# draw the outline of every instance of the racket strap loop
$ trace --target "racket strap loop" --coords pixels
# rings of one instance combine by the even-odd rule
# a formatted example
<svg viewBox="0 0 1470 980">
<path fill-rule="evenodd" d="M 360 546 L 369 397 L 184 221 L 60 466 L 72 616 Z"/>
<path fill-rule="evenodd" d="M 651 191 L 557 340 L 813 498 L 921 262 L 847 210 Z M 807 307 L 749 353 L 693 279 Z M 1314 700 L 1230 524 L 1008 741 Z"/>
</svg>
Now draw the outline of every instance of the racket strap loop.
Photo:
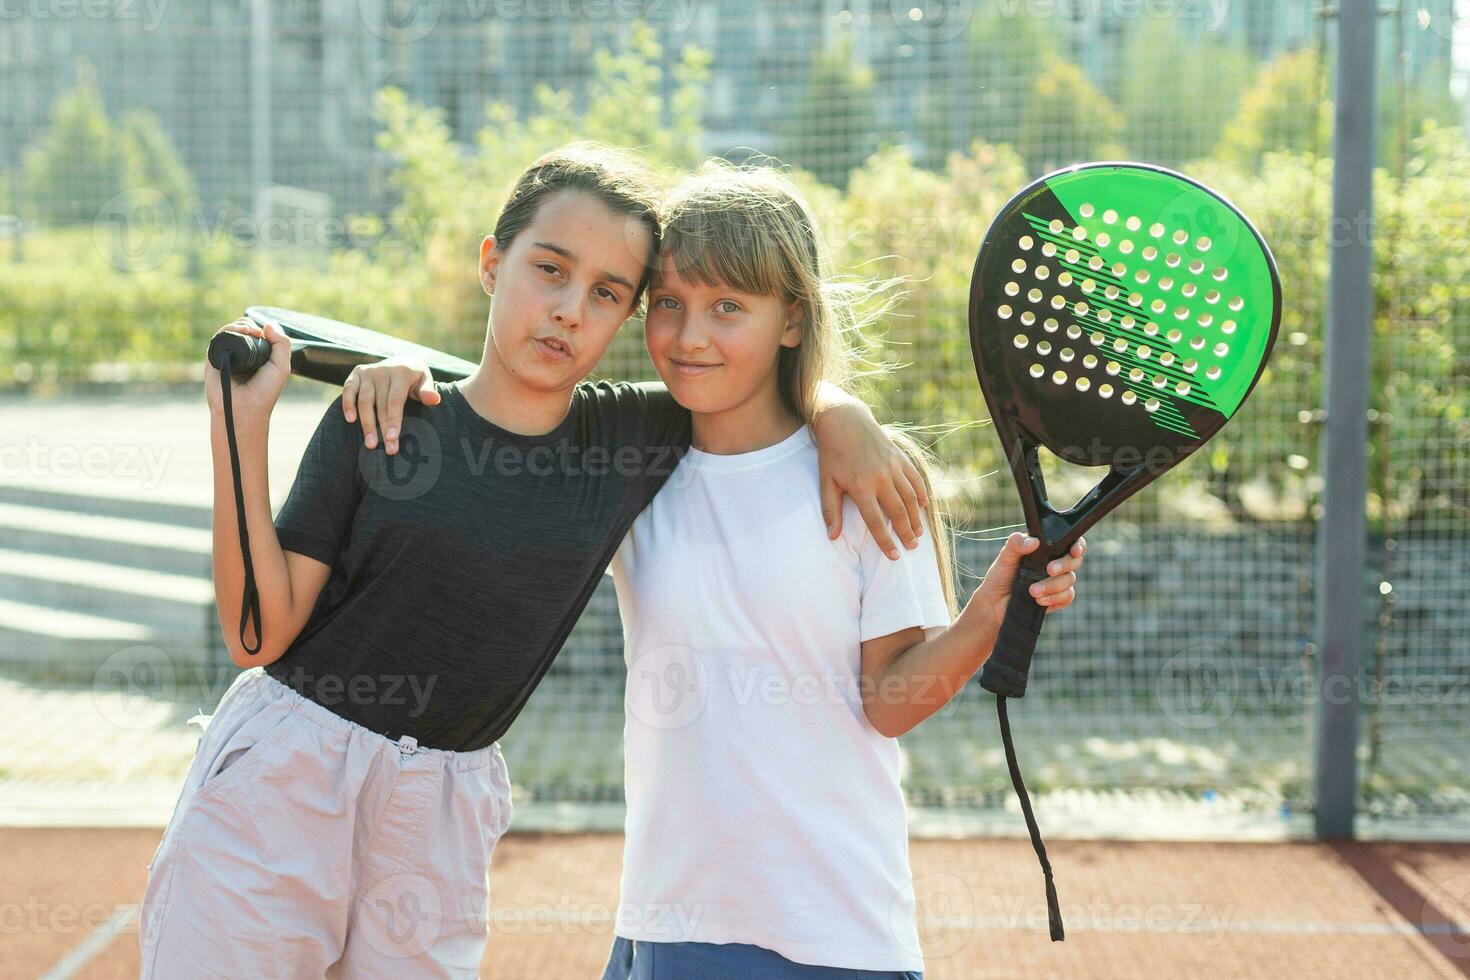
<svg viewBox="0 0 1470 980">
<path fill-rule="evenodd" d="M 1039 860 L 1044 876 L 1050 934 L 1051 941 L 1064 942 L 1064 928 L 1052 870 L 1019 768 L 1014 748 L 1007 712 L 1007 697 L 997 696 L 998 720 L 1008 768 L 1013 786 L 1017 794 L 1033 847 Z"/>
<path fill-rule="evenodd" d="M 233 415 L 231 390 L 232 382 L 232 357 L 226 351 L 221 371 L 222 398 L 237 514 L 237 524 L 243 561 L 244 581 L 239 629 L 240 642 L 246 653 L 253 656 L 261 650 L 261 618 L 259 596 L 254 573 L 243 496 L 242 480 Z M 246 627 L 253 617 L 255 624 L 255 644 L 253 648 L 246 639 Z"/>
</svg>

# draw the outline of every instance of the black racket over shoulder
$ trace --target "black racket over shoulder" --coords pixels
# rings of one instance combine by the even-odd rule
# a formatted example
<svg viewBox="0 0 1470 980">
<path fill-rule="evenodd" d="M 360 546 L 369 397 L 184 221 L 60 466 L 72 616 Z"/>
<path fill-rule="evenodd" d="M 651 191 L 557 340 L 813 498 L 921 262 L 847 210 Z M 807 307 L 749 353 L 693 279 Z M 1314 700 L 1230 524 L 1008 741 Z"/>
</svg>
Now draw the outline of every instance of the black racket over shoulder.
<svg viewBox="0 0 1470 980">
<path fill-rule="evenodd" d="M 1282 301 L 1278 272 L 1266 243 L 1248 219 L 1221 194 L 1182 174 L 1146 163 L 1106 162 L 1077 165 L 1046 175 L 1017 194 L 993 220 L 980 249 L 972 279 L 969 318 L 972 353 L 987 407 L 1018 489 L 1028 532 L 1041 543 L 1020 565 L 995 647 L 981 672 L 980 685 L 996 694 L 1007 763 L 1046 881 L 1052 939 L 1064 938 L 1050 867 L 1017 765 L 1006 712 L 1006 698 L 1022 697 L 1046 610 L 1028 593 L 1031 585 L 1047 577 L 1045 569 L 1103 516 L 1193 453 L 1232 419 L 1261 376 L 1279 329 Z M 1107 468 L 1095 486 L 1069 507 L 1060 510 L 1049 501 L 1038 454 L 1041 448 L 1074 465 Z"/>
<path fill-rule="evenodd" d="M 273 320 L 291 341 L 291 374 L 342 386 L 354 367 L 394 356 L 410 356 L 425 362 L 437 380 L 461 380 L 475 371 L 477 364 L 432 348 L 348 323 L 294 310 L 265 306 L 251 306 L 245 311 L 247 317 L 259 324 Z M 221 329 L 212 339 L 208 352 L 209 363 L 223 371 L 228 356 L 233 378 L 244 381 L 269 359 L 270 346 L 262 339 Z"/>
</svg>

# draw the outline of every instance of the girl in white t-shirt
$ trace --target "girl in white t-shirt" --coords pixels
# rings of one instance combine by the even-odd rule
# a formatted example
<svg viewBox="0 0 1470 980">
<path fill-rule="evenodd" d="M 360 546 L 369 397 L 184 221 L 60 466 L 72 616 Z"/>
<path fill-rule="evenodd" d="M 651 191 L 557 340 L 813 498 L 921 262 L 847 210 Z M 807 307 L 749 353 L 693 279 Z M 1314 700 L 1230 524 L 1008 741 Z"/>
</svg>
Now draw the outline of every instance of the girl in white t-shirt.
<svg viewBox="0 0 1470 980">
<path fill-rule="evenodd" d="M 854 304 L 872 291 L 833 282 L 811 211 L 788 180 L 772 171 L 711 166 L 677 187 L 665 205 L 665 230 L 645 321 L 647 351 L 673 396 L 693 413 L 693 449 L 627 535 L 612 565 L 625 632 L 627 837 L 617 936 L 603 979 L 916 977 L 923 966 L 915 920 L 897 737 L 940 709 L 984 663 L 995 640 L 1018 564 L 1038 543 L 1013 533 L 964 609 L 954 612 L 943 523 L 930 511 L 921 546 L 889 562 L 855 513 L 835 541 L 825 534 L 815 448 L 809 426 L 817 385 L 846 380 L 846 338 L 856 319 Z M 1081 540 L 1032 591 L 1049 612 L 1070 605 L 1085 543 Z"/>
</svg>

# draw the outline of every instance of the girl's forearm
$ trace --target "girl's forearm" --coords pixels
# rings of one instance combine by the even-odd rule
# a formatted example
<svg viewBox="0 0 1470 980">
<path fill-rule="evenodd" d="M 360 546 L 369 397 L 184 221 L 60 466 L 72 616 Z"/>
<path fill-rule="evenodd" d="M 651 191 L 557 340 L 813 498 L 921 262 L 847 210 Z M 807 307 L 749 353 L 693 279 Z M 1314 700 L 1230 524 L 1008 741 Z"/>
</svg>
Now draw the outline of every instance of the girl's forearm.
<svg viewBox="0 0 1470 980">
<path fill-rule="evenodd" d="M 268 422 L 241 424 L 237 418 L 236 431 L 241 477 L 241 487 L 260 611 L 261 624 L 251 621 L 245 629 L 246 638 L 254 647 L 257 628 L 264 624 L 275 624 L 278 628 L 288 621 L 292 594 L 286 559 L 275 532 L 269 497 L 268 468 Z M 211 423 L 214 487 L 212 564 L 216 605 L 226 645 L 234 662 L 241 667 L 269 664 L 284 652 L 271 642 L 270 625 L 265 625 L 255 655 L 247 653 L 241 643 L 239 630 L 245 576 L 237 517 L 237 509 L 228 442 L 223 418 L 215 416 Z"/>
<path fill-rule="evenodd" d="M 827 381 L 819 382 L 817 397 L 814 407 L 814 413 L 817 419 L 830 410 L 835 408 L 848 409 L 860 418 L 864 415 L 876 429 L 878 425 L 872 414 L 870 407 L 860 399 L 838 386 Z"/>
<path fill-rule="evenodd" d="M 896 655 L 877 676 L 871 679 L 872 688 L 865 710 L 874 727 L 891 738 L 904 734 L 938 711 L 960 692 L 990 656 L 996 637 L 994 626 L 977 622 L 976 609 L 967 607 L 945 631 L 930 640 L 920 642 Z"/>
</svg>

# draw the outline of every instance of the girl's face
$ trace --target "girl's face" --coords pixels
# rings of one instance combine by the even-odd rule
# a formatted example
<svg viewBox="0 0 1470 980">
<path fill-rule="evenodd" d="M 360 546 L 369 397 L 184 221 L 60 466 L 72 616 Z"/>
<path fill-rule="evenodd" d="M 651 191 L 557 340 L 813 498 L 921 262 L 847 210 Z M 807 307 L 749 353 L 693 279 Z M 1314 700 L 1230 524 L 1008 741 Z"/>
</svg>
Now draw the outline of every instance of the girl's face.
<svg viewBox="0 0 1470 980">
<path fill-rule="evenodd" d="M 589 193 L 559 190 L 541 202 L 532 221 L 516 235 L 508 248 L 501 251 L 492 235 L 481 242 L 481 284 L 494 295 L 490 319 L 490 336 L 493 353 L 505 370 L 526 386 L 545 392 L 570 389 L 590 373 L 633 308 L 634 296 L 653 242 L 646 226 L 633 216 L 615 211 Z"/>
<path fill-rule="evenodd" d="M 757 397 L 779 398 L 777 368 L 781 347 L 797 347 L 801 341 L 800 302 L 788 303 L 775 296 L 747 293 L 724 286 L 713 286 L 681 278 L 670 256 L 660 255 L 650 295 L 645 334 L 650 359 L 676 401 L 694 413 L 713 414 L 737 408 Z"/>
</svg>

